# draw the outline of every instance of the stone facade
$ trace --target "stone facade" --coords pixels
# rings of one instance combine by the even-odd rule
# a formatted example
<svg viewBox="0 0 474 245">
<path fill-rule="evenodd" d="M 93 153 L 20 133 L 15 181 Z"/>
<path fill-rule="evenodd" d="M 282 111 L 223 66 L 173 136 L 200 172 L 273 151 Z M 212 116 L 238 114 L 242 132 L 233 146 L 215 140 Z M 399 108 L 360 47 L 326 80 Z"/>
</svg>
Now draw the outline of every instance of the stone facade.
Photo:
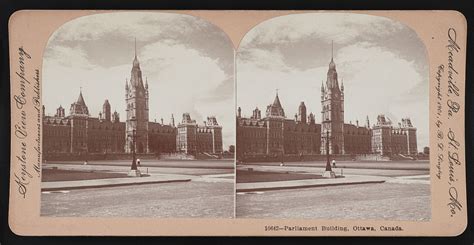
<svg viewBox="0 0 474 245">
<path fill-rule="evenodd" d="M 252 112 L 252 116 L 247 118 L 242 116 L 242 111 L 239 106 L 237 113 L 237 159 L 243 159 L 248 157 L 263 156 L 272 157 L 285 155 L 309 155 L 326 154 L 326 140 L 329 139 L 329 153 L 333 155 L 347 155 L 370 154 L 390 155 L 394 154 L 411 155 L 417 155 L 417 148 L 416 129 L 409 118 L 404 118 L 397 126 L 393 126 L 391 121 L 383 115 L 379 115 L 376 124 L 371 127 L 367 116 L 366 125 L 359 125 L 358 121 L 354 124 L 344 122 L 344 86 L 342 80 L 340 86 L 334 58 L 330 60 L 326 82 L 321 84 L 321 123 L 316 123 L 314 113 L 307 114 L 305 103 L 301 101 L 294 119 L 287 119 L 277 92 L 273 103 L 268 105 L 265 117 L 261 117 L 261 111 L 257 108 Z"/>
<path fill-rule="evenodd" d="M 125 88 L 126 117 L 125 122 L 120 122 L 120 115 L 115 111 L 112 115 L 110 102 L 106 99 L 98 117 L 91 117 L 81 91 L 77 100 L 71 104 L 69 116 L 65 114 L 65 110 L 61 105 L 54 116 L 46 116 L 43 108 L 43 152 L 46 156 L 50 153 L 84 154 L 89 153 L 131 153 L 133 146 L 133 135 L 135 135 L 135 149 L 137 153 L 152 153 L 156 154 L 182 152 L 188 154 L 204 153 L 209 154 L 219 154 L 223 153 L 222 128 L 215 117 L 208 117 L 204 125 L 199 125 L 190 117 L 189 113 L 184 113 L 182 123 L 175 127 L 173 114 L 169 124 L 164 124 L 163 119 L 158 123 L 149 121 L 149 100 L 148 81 L 143 79 L 139 61 L 135 52 L 130 79 L 126 79 Z"/>
<path fill-rule="evenodd" d="M 181 123 L 179 123 L 177 128 L 178 132 L 176 138 L 177 146 L 176 150 L 179 152 L 183 152 L 188 154 L 205 153 L 215 154 L 219 154 L 223 152 L 222 133 L 222 128 L 217 122 L 216 117 L 208 117 L 203 126 L 198 125 L 195 120 L 192 120 L 189 113 L 184 113 L 182 119 Z"/>
<path fill-rule="evenodd" d="M 124 139 L 125 129 L 125 123 L 120 121 L 117 111 L 112 116 L 110 112 L 110 105 L 107 99 L 104 103 L 103 110 L 98 117 L 90 117 L 88 109 L 81 91 L 78 98 L 71 106 L 70 112 L 68 116 L 65 115 L 64 109 L 61 105 L 54 116 L 47 116 L 43 114 L 43 150 L 45 154 L 50 153 L 77 153 L 81 154 L 88 153 L 113 153 L 124 152 L 125 138 Z"/>
</svg>

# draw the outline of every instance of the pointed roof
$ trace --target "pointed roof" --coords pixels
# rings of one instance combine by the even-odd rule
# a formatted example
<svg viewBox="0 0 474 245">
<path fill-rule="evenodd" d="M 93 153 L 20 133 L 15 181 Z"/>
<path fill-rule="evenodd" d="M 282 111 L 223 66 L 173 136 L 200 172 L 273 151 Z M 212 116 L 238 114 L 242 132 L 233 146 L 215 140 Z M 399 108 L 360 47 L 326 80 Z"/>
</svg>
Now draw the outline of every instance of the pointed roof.
<svg viewBox="0 0 474 245">
<path fill-rule="evenodd" d="M 273 103 L 273 106 L 281 108 L 282 107 L 279 99 L 278 92 L 277 90 L 276 95 L 276 96 Z"/>
<path fill-rule="evenodd" d="M 327 74 L 326 88 L 331 91 L 334 87 L 335 88 L 339 89 L 338 78 L 336 77 L 338 77 L 336 69 L 336 66 L 333 57 L 333 41 L 332 43 L 331 60 L 329 64 L 329 68 Z"/>
<path fill-rule="evenodd" d="M 135 40 L 135 53 L 133 63 L 134 68 L 135 66 L 139 66 L 139 62 L 137 56 L 137 52 L 136 37 Z"/>
<path fill-rule="evenodd" d="M 76 103 L 82 105 L 86 106 L 85 105 L 85 103 L 82 93 L 82 88 L 79 95 L 79 96 Z"/>
<path fill-rule="evenodd" d="M 133 62 L 132 71 L 131 69 L 130 85 L 131 89 L 134 89 L 138 87 L 142 89 L 145 89 L 143 82 L 141 68 L 140 70 L 140 65 L 137 57 L 136 38 L 135 39 L 135 56 Z"/>
<path fill-rule="evenodd" d="M 333 57 L 334 51 L 334 45 L 332 40 L 331 47 L 331 60 L 329 64 L 329 68 L 330 70 L 334 70 L 336 69 L 335 64 Z"/>
<path fill-rule="evenodd" d="M 267 117 L 285 117 L 284 109 L 282 107 L 278 94 L 278 89 L 273 103 L 267 106 L 267 110 L 266 113 Z"/>
<path fill-rule="evenodd" d="M 79 95 L 79 96 L 76 102 L 72 103 L 71 106 L 70 111 L 70 115 L 83 115 L 88 116 L 89 114 L 87 106 L 85 103 L 82 93 L 82 88 Z"/>
</svg>

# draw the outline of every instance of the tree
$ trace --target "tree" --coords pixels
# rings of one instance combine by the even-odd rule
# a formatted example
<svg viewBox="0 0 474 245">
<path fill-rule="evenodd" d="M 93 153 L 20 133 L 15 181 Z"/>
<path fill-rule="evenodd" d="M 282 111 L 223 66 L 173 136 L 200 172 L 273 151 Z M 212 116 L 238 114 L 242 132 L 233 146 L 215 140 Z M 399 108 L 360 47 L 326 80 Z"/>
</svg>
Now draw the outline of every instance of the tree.
<svg viewBox="0 0 474 245">
<path fill-rule="evenodd" d="M 228 152 L 229 151 L 231 153 L 235 153 L 235 146 L 234 145 L 230 145 L 229 148 Z"/>
<path fill-rule="evenodd" d="M 423 152 L 424 154 L 429 155 L 430 153 L 430 148 L 428 147 L 424 147 Z"/>
</svg>

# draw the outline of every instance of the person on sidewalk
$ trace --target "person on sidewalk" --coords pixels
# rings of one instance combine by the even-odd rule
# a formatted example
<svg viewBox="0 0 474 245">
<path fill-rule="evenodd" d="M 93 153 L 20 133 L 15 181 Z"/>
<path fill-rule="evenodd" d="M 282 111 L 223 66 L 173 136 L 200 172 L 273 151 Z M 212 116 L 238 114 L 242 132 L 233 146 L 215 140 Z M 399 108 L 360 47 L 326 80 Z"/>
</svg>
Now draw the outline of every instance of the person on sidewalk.
<svg viewBox="0 0 474 245">
<path fill-rule="evenodd" d="M 336 168 L 336 162 L 333 158 L 332 163 L 332 167 L 335 168 Z"/>
<path fill-rule="evenodd" d="M 140 167 L 140 159 L 137 159 L 137 166 Z"/>
</svg>

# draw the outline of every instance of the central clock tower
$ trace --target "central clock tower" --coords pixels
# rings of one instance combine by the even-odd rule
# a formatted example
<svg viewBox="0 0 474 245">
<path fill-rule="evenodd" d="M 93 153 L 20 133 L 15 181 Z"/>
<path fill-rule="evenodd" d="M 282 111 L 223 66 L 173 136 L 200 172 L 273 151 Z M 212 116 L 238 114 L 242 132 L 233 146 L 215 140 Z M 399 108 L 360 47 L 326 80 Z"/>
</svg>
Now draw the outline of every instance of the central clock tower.
<svg viewBox="0 0 474 245">
<path fill-rule="evenodd" d="M 344 147 L 344 137 L 343 133 L 344 123 L 344 86 L 342 82 L 339 88 L 338 77 L 333 57 L 331 57 L 328 70 L 326 83 L 322 82 L 321 89 L 322 118 L 321 127 L 321 154 L 326 154 L 326 141 L 329 135 L 329 154 L 345 154 Z"/>
<path fill-rule="evenodd" d="M 125 152 L 130 153 L 132 152 L 133 142 L 135 142 L 135 149 L 136 153 L 149 153 L 148 144 L 148 132 L 149 112 L 148 103 L 149 99 L 148 86 L 148 82 L 143 83 L 142 74 L 136 52 L 136 40 L 135 42 L 135 57 L 134 57 L 130 80 L 126 80 L 125 90 L 126 112 L 127 116 L 126 121 L 126 136 Z M 135 138 L 135 141 L 132 139 Z"/>
</svg>

